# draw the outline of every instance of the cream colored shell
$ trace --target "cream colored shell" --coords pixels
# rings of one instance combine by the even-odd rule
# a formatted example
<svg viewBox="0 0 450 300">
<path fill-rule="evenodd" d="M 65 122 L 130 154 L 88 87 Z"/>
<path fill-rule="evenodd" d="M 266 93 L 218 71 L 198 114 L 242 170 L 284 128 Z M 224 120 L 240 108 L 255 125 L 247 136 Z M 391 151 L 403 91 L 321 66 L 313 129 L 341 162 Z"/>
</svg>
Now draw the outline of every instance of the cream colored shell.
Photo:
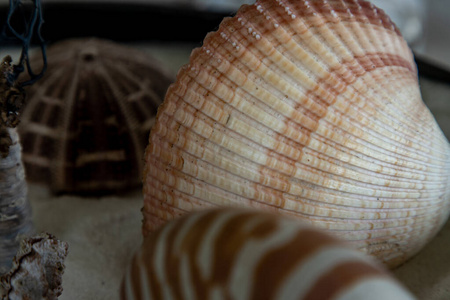
<svg viewBox="0 0 450 300">
<path fill-rule="evenodd" d="M 396 27 L 382 11 L 365 1 L 353 0 L 282 1 L 262 0 L 240 9 L 234 17 L 225 19 L 216 32 L 208 34 L 202 47 L 194 50 L 189 63 L 180 70 L 175 84 L 171 86 L 159 111 L 146 153 L 146 168 L 144 178 L 144 235 L 165 222 L 192 210 L 218 206 L 249 206 L 297 217 L 348 241 L 365 252 L 374 255 L 390 266 L 398 265 L 419 251 L 436 233 L 447 219 L 449 210 L 449 144 L 421 98 L 413 55 Z"/>
</svg>

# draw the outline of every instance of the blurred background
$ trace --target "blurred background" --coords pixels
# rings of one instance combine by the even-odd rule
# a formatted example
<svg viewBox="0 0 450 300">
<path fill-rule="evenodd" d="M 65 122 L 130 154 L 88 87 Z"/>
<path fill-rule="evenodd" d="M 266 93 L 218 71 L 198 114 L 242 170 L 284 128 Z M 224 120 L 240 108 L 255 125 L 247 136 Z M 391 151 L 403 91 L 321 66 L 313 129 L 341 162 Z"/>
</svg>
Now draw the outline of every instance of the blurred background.
<svg viewBox="0 0 450 300">
<path fill-rule="evenodd" d="M 206 31 L 214 30 L 224 15 L 232 14 L 241 4 L 254 2 L 251 0 L 98 0 L 94 1 L 82 0 L 42 0 L 45 24 L 43 28 L 44 37 L 51 41 L 67 37 L 92 34 L 105 35 L 105 37 L 114 36 L 118 39 L 138 40 L 145 39 L 170 41 L 172 35 L 174 41 L 179 40 L 201 42 Z M 372 0 L 373 3 L 387 12 L 401 30 L 403 34 L 415 51 L 440 64 L 450 67 L 450 1 L 446 0 Z M 4 16 L 9 0 L 0 0 L 0 7 Z M 171 34 L 172 27 L 181 26 L 182 21 L 190 21 L 178 30 L 179 34 Z M 155 19 L 159 21 L 164 21 L 165 25 L 157 28 L 153 27 Z M 130 19 L 130 14 L 136 15 Z M 187 29 L 192 32 L 186 34 Z M 24 0 L 23 3 L 32 1 Z M 167 33 L 166 37 L 162 36 Z"/>
<path fill-rule="evenodd" d="M 120 39 L 138 40 L 143 39 L 170 40 L 171 26 L 181 26 L 180 22 L 189 21 L 183 28 L 179 29 L 179 34 L 172 34 L 173 40 L 188 40 L 194 42 L 201 42 L 206 31 L 213 30 L 224 15 L 231 14 L 238 9 L 241 4 L 254 2 L 251 0 L 98 0 L 94 1 L 80 0 L 59 1 L 55 0 L 43 0 L 45 25 L 44 30 L 47 39 L 52 40 L 63 38 L 68 36 L 87 35 L 90 29 L 93 34 L 114 35 Z M 446 0 L 372 0 L 373 3 L 387 12 L 397 25 L 416 53 L 420 53 L 429 59 L 450 68 L 450 1 Z M 160 20 L 158 14 L 166 20 L 164 26 L 156 28 L 152 26 L 154 19 Z M 3 14 L 10 0 L 0 0 L 0 6 L 4 6 Z M 142 12 L 133 18 L 128 14 L 137 12 L 135 10 Z M 110 24 L 113 16 L 116 24 Z M 167 39 L 161 36 L 168 32 Z M 58 20 L 60 26 L 54 26 Z M 122 28 L 122 32 L 118 32 L 117 28 Z M 107 32 L 108 25 L 112 30 Z M 186 34 L 188 28 L 191 32 Z"/>
<path fill-rule="evenodd" d="M 85 0 L 41 0 L 44 10 L 44 17 L 43 36 L 47 41 L 52 42 L 69 37 L 88 36 L 95 36 L 129 42 L 144 41 L 169 43 L 174 42 L 184 42 L 200 44 L 207 32 L 215 29 L 224 16 L 231 15 L 236 11 L 241 4 L 253 2 L 255 0 L 97 0 L 93 1 Z M 442 66 L 450 68 L 450 1 L 446 0 L 372 0 L 373 3 L 387 12 L 397 25 L 415 52 L 425 58 Z M 6 17 L 9 0 L 0 0 L 0 17 Z M 31 0 L 23 0 L 22 3 L 31 3 Z"/>
</svg>

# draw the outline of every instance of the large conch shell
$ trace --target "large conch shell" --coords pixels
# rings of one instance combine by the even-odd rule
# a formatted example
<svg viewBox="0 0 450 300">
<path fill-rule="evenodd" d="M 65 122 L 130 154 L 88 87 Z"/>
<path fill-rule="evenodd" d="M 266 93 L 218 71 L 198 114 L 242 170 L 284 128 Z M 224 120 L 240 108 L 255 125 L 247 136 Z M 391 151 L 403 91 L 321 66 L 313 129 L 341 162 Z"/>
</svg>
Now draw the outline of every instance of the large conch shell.
<svg viewBox="0 0 450 300">
<path fill-rule="evenodd" d="M 340 241 L 314 228 L 278 215 L 239 209 L 217 209 L 194 213 L 168 223 L 155 233 L 148 236 L 139 250 L 134 256 L 129 268 L 125 274 L 121 290 L 121 299 L 127 300 L 174 299 L 277 299 L 281 300 L 334 299 L 346 300 L 355 299 L 415 299 L 410 294 L 370 257 L 347 247 Z"/>
<path fill-rule="evenodd" d="M 448 142 L 421 98 L 413 55 L 400 33 L 384 12 L 367 2 L 358 0 L 277 1 L 261 0 L 252 5 L 243 6 L 234 17 L 225 19 L 216 32 L 208 34 L 202 47 L 194 50 L 188 65 L 181 69 L 176 82 L 169 90 L 157 116 L 145 157 L 146 163 L 144 182 L 144 236 L 166 221 L 192 210 L 217 206 L 250 206 L 297 217 L 344 239 L 392 267 L 400 264 L 416 253 L 437 233 L 448 217 L 450 186 L 449 180 L 450 154 Z"/>
</svg>

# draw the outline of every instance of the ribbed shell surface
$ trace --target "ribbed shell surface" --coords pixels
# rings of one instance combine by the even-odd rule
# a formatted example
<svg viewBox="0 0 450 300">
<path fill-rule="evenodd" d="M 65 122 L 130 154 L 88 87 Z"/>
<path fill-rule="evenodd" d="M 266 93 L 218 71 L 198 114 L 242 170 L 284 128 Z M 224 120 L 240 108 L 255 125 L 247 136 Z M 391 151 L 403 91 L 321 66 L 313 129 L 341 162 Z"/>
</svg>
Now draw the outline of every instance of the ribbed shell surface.
<svg viewBox="0 0 450 300">
<path fill-rule="evenodd" d="M 208 34 L 202 46 L 193 51 L 189 64 L 180 70 L 175 84 L 171 86 L 159 111 L 145 156 L 146 164 L 144 179 L 144 236 L 166 221 L 195 209 L 219 206 L 249 206 L 295 216 L 346 240 L 367 253 L 372 254 L 390 266 L 398 265 L 413 255 L 431 239 L 447 219 L 449 210 L 449 143 L 421 99 L 416 68 L 411 51 L 395 26 L 383 12 L 367 2 L 356 0 L 279 1 L 263 0 L 242 7 L 235 16 L 224 20 L 216 32 Z"/>
<path fill-rule="evenodd" d="M 150 129 L 155 120 L 157 107 L 161 104 L 168 86 L 175 80 L 161 65 L 148 55 L 130 47 L 110 41 L 92 38 L 67 40 L 51 45 L 47 50 L 48 67 L 44 77 L 28 90 L 28 98 L 19 129 L 23 146 L 23 157 L 28 179 L 35 182 L 46 182 L 54 192 L 93 193 L 120 190 L 137 186 L 141 183 L 143 167 L 142 160 Z M 34 56 L 31 65 L 37 67 L 43 58 L 39 56 Z"/>
<path fill-rule="evenodd" d="M 400 300 L 413 299 L 413 296 L 402 287 L 381 267 L 368 256 L 347 247 L 340 241 L 320 231 L 295 220 L 265 213 L 235 209 L 220 209 L 216 210 L 198 212 L 171 222 L 145 239 L 143 245 L 135 255 L 125 275 L 121 291 L 122 300 L 177 299 L 210 299 L 251 300 L 249 299 L 310 300 L 391 299 Z"/>
</svg>

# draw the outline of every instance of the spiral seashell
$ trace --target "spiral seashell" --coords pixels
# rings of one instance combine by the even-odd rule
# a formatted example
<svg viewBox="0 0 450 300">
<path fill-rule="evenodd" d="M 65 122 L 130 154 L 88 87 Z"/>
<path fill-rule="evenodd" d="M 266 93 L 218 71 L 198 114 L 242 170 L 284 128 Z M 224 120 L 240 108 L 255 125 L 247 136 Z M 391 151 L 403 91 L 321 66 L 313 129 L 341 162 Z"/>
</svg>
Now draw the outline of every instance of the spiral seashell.
<svg viewBox="0 0 450 300">
<path fill-rule="evenodd" d="M 143 245 L 135 255 L 124 278 L 121 291 L 122 300 L 167 299 L 305 299 L 397 299 L 413 299 L 414 297 L 389 276 L 387 272 L 370 258 L 357 250 L 348 248 L 340 241 L 312 227 L 279 215 L 240 209 L 218 209 L 194 213 L 171 222 L 146 238 Z"/>
<path fill-rule="evenodd" d="M 140 186 L 142 179 L 142 160 L 150 129 L 154 122 L 157 108 L 162 101 L 168 86 L 173 81 L 171 75 L 151 57 L 135 49 L 109 41 L 91 38 L 92 39 L 71 39 L 51 45 L 47 51 L 48 67 L 45 76 L 27 91 L 29 99 L 23 113 L 19 131 L 23 144 L 23 158 L 29 181 L 47 183 L 54 192 L 90 193 L 120 190 Z M 34 56 L 30 65 L 38 66 L 42 59 L 40 56 Z"/>
<path fill-rule="evenodd" d="M 180 70 L 175 84 L 171 86 L 159 110 L 145 155 L 146 165 L 144 177 L 144 235 L 171 219 L 193 210 L 221 206 L 248 206 L 293 216 L 326 230 L 392 267 L 400 264 L 420 250 L 437 232 L 448 217 L 450 205 L 450 154 L 448 142 L 421 98 L 413 55 L 397 29 L 385 13 L 368 2 L 357 0 L 278 1 L 261 0 L 252 5 L 242 6 L 234 17 L 226 18 L 216 31 L 207 35 L 202 46 L 192 52 L 189 64 Z"/>
</svg>

